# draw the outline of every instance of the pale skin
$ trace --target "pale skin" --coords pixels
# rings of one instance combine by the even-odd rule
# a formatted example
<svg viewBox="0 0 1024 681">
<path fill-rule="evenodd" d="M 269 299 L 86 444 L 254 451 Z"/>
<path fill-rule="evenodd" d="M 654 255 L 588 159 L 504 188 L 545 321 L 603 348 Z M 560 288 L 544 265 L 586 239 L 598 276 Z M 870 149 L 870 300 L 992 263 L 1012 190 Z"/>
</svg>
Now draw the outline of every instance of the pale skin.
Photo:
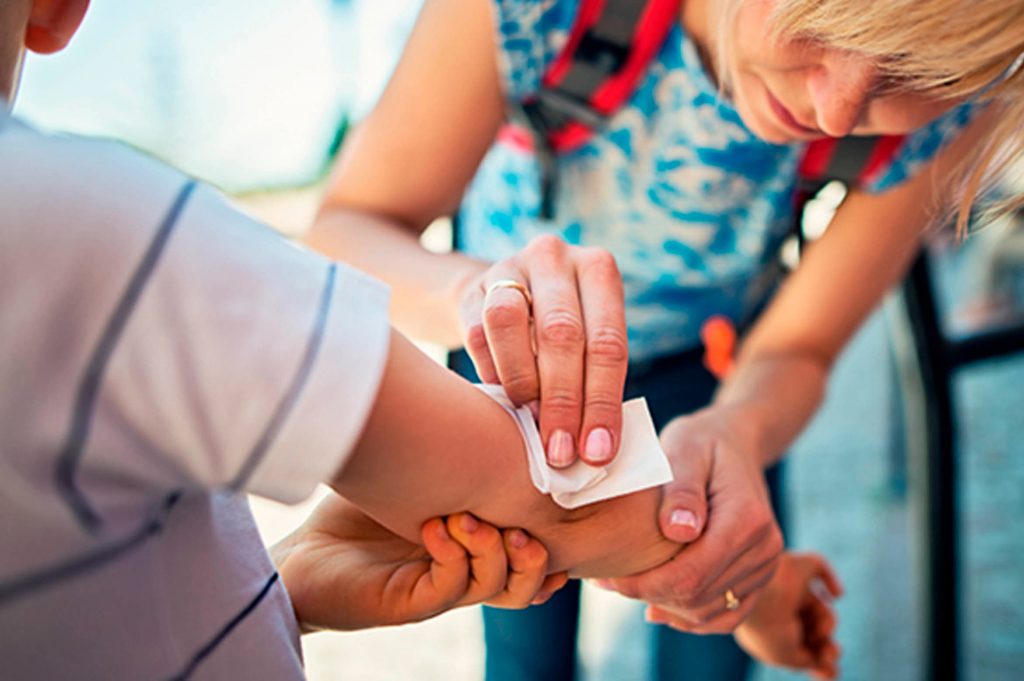
<svg viewBox="0 0 1024 681">
<path fill-rule="evenodd" d="M 450 607 L 489 598 L 501 606 L 520 607 L 533 600 L 543 600 L 564 581 L 564 573 L 545 574 L 564 567 L 582 575 L 615 576 L 658 565 L 680 549 L 658 533 L 655 513 L 661 492 L 653 490 L 567 513 L 533 491 L 526 479 L 522 447 L 507 415 L 473 388 L 437 367 L 395 334 L 382 387 L 373 414 L 350 465 L 339 474 L 333 485 L 364 507 L 372 517 L 339 497 L 330 497 L 301 529 L 274 550 L 285 582 L 293 594 L 304 627 L 352 628 L 420 619 Z M 21 51 L 8 49 L 11 38 L 44 51 L 58 51 L 70 38 L 88 2 L 39 1 L 5 5 L 3 55 L 11 56 L 2 63 L 4 98 L 12 98 Z M 550 563 L 541 545 L 518 529 L 501 532 L 467 514 L 448 515 L 447 521 L 422 519 L 467 508 L 498 524 L 531 527 L 551 545 Z M 806 593 L 808 571 L 801 577 L 784 576 L 775 583 L 781 596 Z M 410 393 L 431 385 L 430 400 L 411 398 Z M 654 615 L 678 626 L 675 612 L 659 611 Z M 777 660 L 787 663 L 786 648 L 771 648 Z M 408 431 L 397 432 L 390 423 L 407 421 Z M 10 31 L 12 17 L 28 30 Z M 774 609 L 761 620 L 771 629 Z M 788 641 L 788 650 L 802 650 L 801 644 Z M 599 263 L 605 257 L 591 253 Z"/>
<path fill-rule="evenodd" d="M 428 0 L 400 63 L 379 104 L 345 144 L 308 243 L 323 252 L 348 261 L 392 284 L 395 325 L 414 336 L 469 351 L 483 380 L 502 383 L 517 404 L 539 401 L 540 428 L 551 465 L 565 466 L 578 456 L 595 465 L 614 457 L 621 426 L 618 413 L 628 361 L 621 282 L 612 257 L 601 249 L 568 246 L 554 237 L 540 237 L 515 256 L 490 264 L 456 253 L 434 255 L 421 247 L 417 238 L 435 217 L 451 214 L 505 118 L 492 19 L 487 0 Z M 776 567 L 783 543 L 765 492 L 763 468 L 779 459 L 819 405 L 833 361 L 860 323 L 907 267 L 948 188 L 948 178 L 990 122 L 984 114 L 910 181 L 880 195 L 853 192 L 840 208 L 826 236 L 814 246 L 742 344 L 734 369 L 709 407 L 673 421 L 661 434 L 676 477 L 664 490 L 657 515 L 664 536 L 692 545 L 664 567 L 614 583 L 625 594 L 647 600 L 701 631 L 730 632 L 749 613 Z M 910 131 L 955 105 L 925 94 L 894 94 L 881 83 L 875 65 L 864 57 L 805 42 L 772 40 L 764 28 L 771 0 L 750 0 L 742 6 L 727 49 L 732 96 L 745 123 L 757 135 L 774 143 L 851 134 L 898 134 Z M 713 30 L 720 6 L 712 0 L 686 0 L 681 20 L 714 74 L 718 61 Z M 490 284 L 510 277 L 528 285 L 535 300 L 531 311 L 519 291 L 505 287 L 485 296 Z M 742 597 L 741 609 L 725 611 L 721 595 L 729 587 Z"/>
<path fill-rule="evenodd" d="M 429 360 L 398 334 L 393 332 L 381 385 L 370 418 L 350 460 L 331 482 L 345 497 L 329 496 L 301 528 L 272 549 L 303 629 L 334 628 L 346 629 L 419 620 L 455 606 L 487 600 L 502 607 L 520 607 L 545 599 L 565 582 L 567 569 L 581 576 L 619 577 L 660 564 L 679 551 L 680 546 L 664 538 L 657 529 L 656 510 L 661 490 L 649 490 L 568 512 L 534 490 L 529 480 L 523 446 L 515 423 L 501 407 L 459 378 Z M 2 35 L 41 50 L 57 51 L 69 40 L 85 11 L 86 2 L 39 2 L 6 6 Z M 17 59 L 2 63 L 5 82 L 4 99 L 12 98 L 21 48 Z M 524 526 L 553 547 L 549 554 L 539 542 L 518 529 L 500 531 L 463 511 L 468 510 L 498 526 Z M 808 585 L 791 582 L 778 585 L 784 591 L 805 591 Z"/>
<path fill-rule="evenodd" d="M 366 599 L 388 603 L 395 621 L 406 621 L 421 592 L 443 593 L 446 580 L 436 578 L 424 588 L 423 581 L 448 561 L 465 560 L 462 552 L 450 546 L 450 560 L 432 546 L 449 535 L 467 550 L 474 568 L 466 595 L 445 607 L 488 599 L 502 607 L 519 607 L 544 600 L 565 582 L 566 572 L 577 577 L 615 578 L 663 564 L 670 559 L 685 563 L 683 547 L 663 537 L 656 521 L 661 489 L 649 489 L 571 510 L 562 509 L 530 483 L 525 447 L 513 419 L 503 408 L 465 380 L 428 359 L 398 333 L 394 333 L 378 397 L 364 431 L 350 459 L 331 484 L 345 498 L 331 497 L 311 520 L 276 551 L 281 572 L 294 587 L 291 591 L 296 607 L 304 610 L 309 626 L 365 626 L 358 609 Z M 767 589 L 766 606 L 752 609 L 759 619 L 736 630 L 755 629 L 739 642 L 759 658 L 833 678 L 838 650 L 831 636 L 834 617 L 827 603 L 813 608 L 812 582 L 832 575 L 820 558 L 814 569 L 782 571 Z M 435 560 L 431 570 L 422 562 L 401 562 L 405 556 L 424 557 L 413 544 L 420 537 Z M 364 558 L 365 546 L 385 536 L 389 554 Z M 518 529 L 500 534 L 490 526 L 518 525 L 542 542 L 548 553 Z M 680 621 L 670 612 L 652 611 L 652 617 L 676 627 Z M 509 557 L 507 579 L 500 553 L 487 548 L 503 542 Z M 351 513 L 372 531 L 368 532 L 338 520 Z M 449 515 L 445 531 L 437 519 L 421 527 L 423 517 Z M 783 564 L 803 565 L 802 559 L 785 556 Z M 400 562 L 399 569 L 389 570 L 386 559 Z M 703 615 L 709 618 L 719 604 L 710 604 Z M 536 573 L 539 568 L 553 573 L 544 580 Z M 456 508 L 473 513 L 450 516 Z M 427 598 L 439 611 L 438 598 Z"/>
<path fill-rule="evenodd" d="M 349 629 L 420 620 L 451 608 L 485 601 L 499 607 L 522 607 L 545 600 L 567 580 L 564 573 L 549 575 L 545 547 L 519 529 L 498 530 L 464 513 L 428 520 L 415 530 L 412 541 L 392 532 L 340 497 L 334 496 L 325 500 L 300 529 L 271 549 L 286 587 L 300 597 L 293 599 L 299 624 L 306 630 L 321 628 Z M 27 0 L 0 4 L 0 105 L 14 100 L 25 49 L 42 54 L 58 52 L 71 40 L 87 10 L 88 0 Z"/>
</svg>

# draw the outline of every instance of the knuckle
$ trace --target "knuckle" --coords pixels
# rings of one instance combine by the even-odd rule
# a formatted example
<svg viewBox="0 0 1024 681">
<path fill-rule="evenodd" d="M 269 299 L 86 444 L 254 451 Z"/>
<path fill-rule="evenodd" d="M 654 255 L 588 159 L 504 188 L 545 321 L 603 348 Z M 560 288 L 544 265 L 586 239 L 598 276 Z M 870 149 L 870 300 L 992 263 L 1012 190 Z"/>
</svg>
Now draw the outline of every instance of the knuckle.
<svg viewBox="0 0 1024 681">
<path fill-rule="evenodd" d="M 485 326 L 496 331 L 506 331 L 518 328 L 524 328 L 528 326 L 529 314 L 524 304 L 513 298 L 488 302 L 483 312 Z"/>
<path fill-rule="evenodd" d="M 620 329 L 609 326 L 604 326 L 593 330 L 587 341 L 586 351 L 588 360 L 601 366 L 611 366 L 624 365 L 628 358 L 628 343 L 624 332 Z"/>
<path fill-rule="evenodd" d="M 769 528 L 765 543 L 766 549 L 772 557 L 778 557 L 784 551 L 784 538 L 780 528 L 773 522 Z"/>
<path fill-rule="evenodd" d="M 588 422 L 595 417 L 599 418 L 607 426 L 616 426 L 620 423 L 617 417 L 621 414 L 622 404 L 621 399 L 616 399 L 614 395 L 603 394 L 591 394 L 586 397 L 584 401 L 584 409 L 588 415 Z"/>
<path fill-rule="evenodd" d="M 555 235 L 551 234 L 543 234 L 532 239 L 527 245 L 526 250 L 553 255 L 562 253 L 566 250 L 567 244 L 562 239 Z"/>
<path fill-rule="evenodd" d="M 539 550 L 529 551 L 528 549 L 521 558 L 521 564 L 524 571 L 529 572 L 541 572 L 545 570 L 547 566 L 547 556 L 543 551 Z"/>
<path fill-rule="evenodd" d="M 602 248 L 594 247 L 581 247 L 578 252 L 578 257 L 581 270 L 585 271 L 594 270 L 598 270 L 601 275 L 618 276 L 619 272 L 616 259 L 612 253 Z"/>
<path fill-rule="evenodd" d="M 542 408 L 544 412 L 558 414 L 579 414 L 581 402 L 579 395 L 569 390 L 565 389 L 552 388 L 542 395 Z"/>
<path fill-rule="evenodd" d="M 490 553 L 500 553 L 504 556 L 504 547 L 502 538 L 500 532 L 493 528 L 482 524 L 477 531 L 478 537 L 478 546 L 483 552 Z"/>
<path fill-rule="evenodd" d="M 518 371 L 509 373 L 501 378 L 502 385 L 505 389 L 510 399 L 517 404 L 534 399 L 538 396 L 539 390 L 539 381 L 535 373 L 524 371 Z"/>
<path fill-rule="evenodd" d="M 582 321 L 579 315 L 565 310 L 554 310 L 545 314 L 542 319 L 538 319 L 538 340 L 540 344 L 565 349 L 582 349 L 585 339 L 585 332 Z"/>
<path fill-rule="evenodd" d="M 672 583 L 670 593 L 677 606 L 688 608 L 693 604 L 700 591 L 702 583 L 701 577 L 693 567 L 686 563 L 680 563 L 677 568 L 676 574 Z"/>
</svg>

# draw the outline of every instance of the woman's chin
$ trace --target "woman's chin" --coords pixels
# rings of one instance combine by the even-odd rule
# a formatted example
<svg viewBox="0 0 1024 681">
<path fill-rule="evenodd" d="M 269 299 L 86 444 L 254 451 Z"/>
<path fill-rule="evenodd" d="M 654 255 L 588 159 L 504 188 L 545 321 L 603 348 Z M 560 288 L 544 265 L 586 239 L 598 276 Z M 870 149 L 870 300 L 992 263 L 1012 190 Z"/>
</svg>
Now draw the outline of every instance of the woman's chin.
<svg viewBox="0 0 1024 681">
<path fill-rule="evenodd" d="M 781 145 L 793 143 L 796 139 L 778 126 L 773 124 L 765 116 L 763 112 L 755 112 L 748 104 L 749 98 L 738 92 L 735 102 L 736 111 L 748 130 L 759 139 L 767 143 Z"/>
<path fill-rule="evenodd" d="M 749 116 L 741 111 L 740 115 L 749 131 L 762 141 L 772 144 L 781 145 L 790 144 L 798 141 L 792 136 L 779 128 L 768 123 L 753 116 Z"/>
</svg>

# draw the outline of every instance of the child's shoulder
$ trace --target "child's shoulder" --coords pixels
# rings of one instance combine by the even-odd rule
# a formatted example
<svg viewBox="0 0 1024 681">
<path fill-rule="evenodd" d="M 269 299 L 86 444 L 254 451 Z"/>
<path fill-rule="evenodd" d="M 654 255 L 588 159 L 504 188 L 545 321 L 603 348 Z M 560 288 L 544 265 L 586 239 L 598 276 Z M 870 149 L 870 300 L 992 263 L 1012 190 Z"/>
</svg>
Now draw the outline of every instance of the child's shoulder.
<svg viewBox="0 0 1024 681">
<path fill-rule="evenodd" d="M 184 174 L 126 145 L 114 141 L 69 135 L 45 133 L 12 118 L 0 121 L 0 225 L 4 247 L 29 259 L 61 264 L 54 268 L 80 268 L 89 262 L 90 278 L 107 276 L 102 270 L 123 268 L 125 262 L 135 262 L 145 250 L 155 229 L 189 181 Z"/>
<path fill-rule="evenodd" d="M 128 145 L 113 140 L 43 132 L 13 117 L 6 117 L 0 124 L 0 185 L 6 186 L 13 193 L 4 198 L 20 202 L 37 201 L 57 207 L 72 208 L 76 202 L 90 206 L 105 205 L 114 213 L 120 215 L 154 207 L 151 203 L 178 191 L 187 179 L 182 173 Z"/>
</svg>

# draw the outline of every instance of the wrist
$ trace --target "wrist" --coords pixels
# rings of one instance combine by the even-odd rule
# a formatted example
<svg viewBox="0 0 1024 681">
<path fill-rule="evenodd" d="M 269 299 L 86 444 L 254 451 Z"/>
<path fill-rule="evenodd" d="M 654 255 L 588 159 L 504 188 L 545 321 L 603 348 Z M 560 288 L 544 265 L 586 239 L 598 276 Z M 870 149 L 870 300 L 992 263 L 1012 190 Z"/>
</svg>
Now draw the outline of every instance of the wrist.
<svg viewBox="0 0 1024 681">
<path fill-rule="evenodd" d="M 718 441 L 727 441 L 735 445 L 729 449 L 761 470 L 775 462 L 765 448 L 766 434 L 769 421 L 765 418 L 764 413 L 753 405 L 723 402 L 715 402 L 710 405 L 693 413 L 676 417 L 664 428 L 663 433 L 667 433 L 672 429 L 680 427 L 690 431 L 703 433 Z"/>
</svg>

